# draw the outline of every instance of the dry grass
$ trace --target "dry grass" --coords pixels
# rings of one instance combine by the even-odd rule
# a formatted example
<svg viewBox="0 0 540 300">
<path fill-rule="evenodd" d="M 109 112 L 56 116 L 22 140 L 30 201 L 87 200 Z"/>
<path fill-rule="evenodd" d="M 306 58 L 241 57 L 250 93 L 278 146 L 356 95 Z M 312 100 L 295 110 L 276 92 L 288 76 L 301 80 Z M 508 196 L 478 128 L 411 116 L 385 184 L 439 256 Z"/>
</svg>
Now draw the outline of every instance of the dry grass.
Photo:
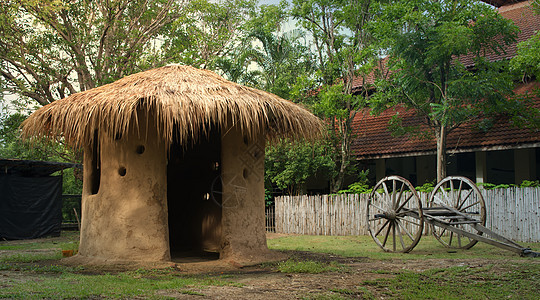
<svg viewBox="0 0 540 300">
<path fill-rule="evenodd" d="M 32 114 L 23 124 L 23 138 L 40 137 L 56 138 L 63 136 L 68 143 L 77 149 L 92 144 L 95 130 L 113 139 L 118 134 L 126 134 L 131 126 L 138 126 L 138 110 L 154 114 L 157 124 L 146 124 L 146 126 L 157 126 L 159 133 L 167 146 L 176 138 L 181 142 L 196 139 L 216 125 L 224 129 L 234 125 L 239 126 L 246 135 L 253 137 L 263 129 L 269 139 L 280 137 L 315 139 L 323 132 L 322 121 L 300 106 L 269 93 L 240 85 L 226 80 L 213 72 L 180 65 L 169 65 L 162 67 L 131 75 L 110 84 L 75 94 L 47 105 Z"/>
</svg>

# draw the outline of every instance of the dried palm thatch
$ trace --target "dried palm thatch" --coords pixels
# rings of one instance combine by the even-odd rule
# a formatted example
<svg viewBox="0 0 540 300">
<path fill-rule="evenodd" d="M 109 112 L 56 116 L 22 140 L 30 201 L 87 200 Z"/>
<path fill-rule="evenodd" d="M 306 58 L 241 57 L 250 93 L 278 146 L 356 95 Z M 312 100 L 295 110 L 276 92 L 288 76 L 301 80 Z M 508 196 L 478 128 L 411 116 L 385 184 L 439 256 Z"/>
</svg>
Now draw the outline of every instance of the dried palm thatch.
<svg viewBox="0 0 540 300">
<path fill-rule="evenodd" d="M 247 87 L 228 81 L 213 72 L 180 65 L 169 65 L 163 67 L 131 75 L 110 84 L 75 94 L 47 105 L 35 112 L 22 124 L 23 138 L 40 137 L 56 138 L 62 135 L 68 143 L 76 148 L 91 144 L 96 129 L 101 133 L 108 133 L 112 139 L 117 134 L 126 134 L 133 122 L 139 122 L 137 118 L 137 110 L 145 110 L 154 114 L 158 124 L 149 124 L 157 127 L 159 134 L 168 146 L 175 138 L 180 142 L 186 142 L 206 133 L 213 126 L 231 126 L 230 122 L 239 126 L 244 133 L 251 136 L 263 129 L 269 139 L 280 137 L 315 139 L 323 132 L 322 121 L 300 106 L 270 93 Z"/>
</svg>

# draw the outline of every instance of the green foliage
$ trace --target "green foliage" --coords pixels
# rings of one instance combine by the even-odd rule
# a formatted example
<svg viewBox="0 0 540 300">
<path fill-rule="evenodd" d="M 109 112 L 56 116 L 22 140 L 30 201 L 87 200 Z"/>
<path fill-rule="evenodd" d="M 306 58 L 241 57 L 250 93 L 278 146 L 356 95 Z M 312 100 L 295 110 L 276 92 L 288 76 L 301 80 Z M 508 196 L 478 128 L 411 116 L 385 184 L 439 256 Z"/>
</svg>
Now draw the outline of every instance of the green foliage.
<svg viewBox="0 0 540 300">
<path fill-rule="evenodd" d="M 156 65 L 162 65 L 170 61 L 157 46 L 158 39 L 171 34 L 169 24 L 184 15 L 187 2 L 162 0 L 105 1 L 67 0 L 22 0 L 18 1 L 4 1 L 0 7 L 0 30 L 2 34 L 0 49 L 1 72 L 8 92 L 12 94 L 30 98 L 43 105 L 73 93 L 109 83 L 122 77 Z"/>
<path fill-rule="evenodd" d="M 60 144 L 51 142 L 47 140 L 38 140 L 31 144 L 20 140 L 20 126 L 27 116 L 20 113 L 14 113 L 12 114 L 4 114 L 0 115 L 0 157 L 5 158 L 19 159 L 36 160 L 44 160 L 57 161 L 63 157 L 69 157 L 70 153 Z"/>
<path fill-rule="evenodd" d="M 265 181 L 268 186 L 275 185 L 280 189 L 286 190 L 291 195 L 302 192 L 304 184 L 310 176 L 330 176 L 333 168 L 333 163 L 326 154 L 328 150 L 328 146 L 322 143 L 294 142 L 286 140 L 281 140 L 266 148 L 265 161 Z"/>
<path fill-rule="evenodd" d="M 56 142 L 45 139 L 32 140 L 32 142 L 22 141 L 20 137 L 20 126 L 27 116 L 21 113 L 4 114 L 0 115 L 0 157 L 4 158 L 15 159 L 49 161 L 76 163 L 80 163 L 81 157 L 81 153 L 73 151 L 64 145 L 61 140 Z M 82 188 L 82 170 L 72 168 L 51 175 L 56 176 L 63 174 L 63 194 L 81 194 Z"/>
<path fill-rule="evenodd" d="M 518 50 L 516 56 L 513 57 L 511 61 L 511 66 L 512 70 L 518 73 L 524 78 L 531 76 L 533 76 L 537 79 L 540 78 L 540 32 L 536 32 L 529 40 L 521 42 L 517 45 Z M 536 0 L 531 2 L 531 8 L 534 10 L 536 14 L 540 14 L 540 1 Z"/>
<path fill-rule="evenodd" d="M 348 188 L 349 189 L 338 191 L 338 194 L 364 194 L 371 193 L 372 189 L 372 188 L 369 187 L 369 185 L 358 182 L 356 182 L 354 183 L 349 185 Z"/>
<path fill-rule="evenodd" d="M 338 194 L 364 194 L 371 193 L 372 189 L 369 185 L 369 181 L 368 177 L 369 173 L 369 170 L 363 170 L 358 173 L 359 179 L 357 182 L 350 184 L 346 190 L 342 190 L 338 191 Z"/>
<path fill-rule="evenodd" d="M 425 183 L 421 186 L 416 187 L 415 190 L 418 192 L 431 193 L 433 190 L 435 186 L 434 180 L 433 182 L 427 182 Z"/>
<path fill-rule="evenodd" d="M 198 68 L 215 69 L 219 66 L 225 68 L 226 74 L 231 66 L 222 60 L 235 59 L 231 56 L 236 46 L 243 46 L 241 42 L 247 31 L 248 22 L 255 12 L 257 0 L 222 0 L 218 1 L 200 0 L 186 2 L 186 6 L 182 12 L 171 24 L 166 27 L 167 30 L 162 48 L 163 58 L 169 61 L 194 66 Z M 240 64 L 243 71 L 247 71 L 241 60 L 235 62 Z"/>
<path fill-rule="evenodd" d="M 305 74 L 313 72 L 313 67 L 310 53 L 306 45 L 302 44 L 304 37 L 304 33 L 299 30 L 295 30 L 284 33 L 274 33 L 265 31 L 256 27 L 249 35 L 250 40 L 254 45 L 246 53 L 257 66 L 260 70 L 260 88 L 275 94 L 286 99 L 291 99 L 291 92 L 293 88 L 297 77 L 301 74 Z"/>
<path fill-rule="evenodd" d="M 540 78 L 540 32 L 538 32 L 528 40 L 519 43 L 518 46 L 517 55 L 511 59 L 511 67 L 514 71 L 519 72 L 520 75 L 524 77 L 529 76 L 535 76 L 536 78 Z"/>
<path fill-rule="evenodd" d="M 328 144 L 333 146 L 329 155 L 335 166 L 334 174 L 330 179 L 331 190 L 334 194 L 341 189 L 345 176 L 351 172 L 353 167 L 352 160 L 351 145 L 353 138 L 352 121 L 359 110 L 365 108 L 368 95 L 367 87 L 360 91 L 353 91 L 353 84 L 358 78 L 370 73 L 375 55 L 370 34 L 364 28 L 373 15 L 372 4 L 378 1 L 338 1 L 316 0 L 307 1 L 293 0 L 290 14 L 298 21 L 300 25 L 312 38 L 312 45 L 316 66 L 316 72 L 298 78 L 290 93 L 294 99 L 302 99 L 301 101 L 310 105 L 315 113 L 328 121 Z"/>
<path fill-rule="evenodd" d="M 272 191 L 269 189 L 265 188 L 265 207 L 267 207 L 271 206 L 274 202 L 274 197 Z"/>
<path fill-rule="evenodd" d="M 540 187 L 540 181 L 538 180 L 535 181 L 523 180 L 521 184 L 518 185 L 514 184 L 498 184 L 498 185 L 491 183 L 478 183 L 477 185 L 482 188 L 489 190 L 494 189 L 507 189 L 513 187 L 518 187 L 522 188 L 529 187 Z"/>
<path fill-rule="evenodd" d="M 535 181 L 523 180 L 521 184 L 520 183 L 520 187 L 540 187 L 540 181 L 538 180 Z"/>
</svg>

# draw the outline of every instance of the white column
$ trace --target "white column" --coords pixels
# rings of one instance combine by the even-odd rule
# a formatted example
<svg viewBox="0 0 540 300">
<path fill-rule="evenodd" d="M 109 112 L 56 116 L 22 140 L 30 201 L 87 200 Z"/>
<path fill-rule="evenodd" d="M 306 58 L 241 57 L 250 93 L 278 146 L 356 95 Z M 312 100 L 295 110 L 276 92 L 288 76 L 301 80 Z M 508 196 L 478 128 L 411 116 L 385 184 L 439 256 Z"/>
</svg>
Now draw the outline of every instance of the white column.
<svg viewBox="0 0 540 300">
<path fill-rule="evenodd" d="M 486 156 L 486 152 L 480 151 L 479 152 L 475 152 L 475 156 L 476 174 L 476 183 L 485 183 L 487 180 Z"/>
</svg>

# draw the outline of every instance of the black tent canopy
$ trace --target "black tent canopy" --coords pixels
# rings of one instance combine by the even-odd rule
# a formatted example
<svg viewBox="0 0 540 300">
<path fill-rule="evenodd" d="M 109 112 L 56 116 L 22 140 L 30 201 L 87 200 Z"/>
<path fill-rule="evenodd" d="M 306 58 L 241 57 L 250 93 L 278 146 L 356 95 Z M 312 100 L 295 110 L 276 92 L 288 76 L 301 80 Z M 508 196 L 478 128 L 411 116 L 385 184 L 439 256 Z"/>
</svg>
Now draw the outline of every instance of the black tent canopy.
<svg viewBox="0 0 540 300">
<path fill-rule="evenodd" d="M 76 164 L 25 160 L 0 159 L 0 239 L 28 239 L 46 236 L 56 236 L 60 234 L 62 218 L 61 210 L 62 206 L 62 176 L 50 176 L 55 172 L 65 169 L 80 166 Z"/>
</svg>

